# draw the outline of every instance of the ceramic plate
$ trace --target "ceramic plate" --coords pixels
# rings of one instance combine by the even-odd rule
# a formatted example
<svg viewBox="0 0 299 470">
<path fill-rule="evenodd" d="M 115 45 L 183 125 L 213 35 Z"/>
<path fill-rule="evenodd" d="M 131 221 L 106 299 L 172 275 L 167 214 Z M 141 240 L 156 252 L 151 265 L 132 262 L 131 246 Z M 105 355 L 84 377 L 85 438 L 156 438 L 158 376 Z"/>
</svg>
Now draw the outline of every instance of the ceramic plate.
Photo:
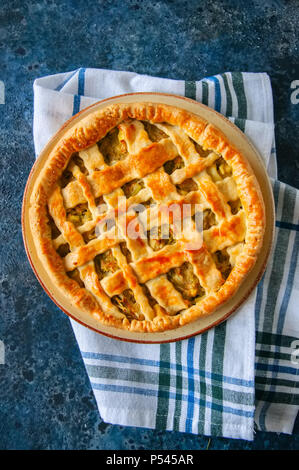
<svg viewBox="0 0 299 470">
<path fill-rule="evenodd" d="M 263 162 L 257 151 L 244 134 L 233 124 L 220 114 L 206 106 L 188 98 L 158 93 L 136 93 L 117 96 L 101 101 L 82 111 L 67 122 L 47 144 L 36 161 L 29 176 L 25 190 L 23 202 L 22 221 L 23 237 L 26 250 L 30 263 L 39 281 L 47 293 L 58 306 L 62 310 L 72 318 L 97 332 L 120 340 L 147 343 L 157 343 L 181 340 L 201 333 L 225 320 L 236 311 L 248 297 L 256 286 L 264 271 L 271 249 L 273 241 L 275 221 L 274 202 L 270 182 Z M 139 101 L 159 102 L 182 108 L 194 113 L 218 127 L 228 138 L 238 150 L 243 153 L 250 163 L 259 182 L 262 191 L 266 209 L 266 228 L 262 250 L 254 267 L 238 290 L 234 297 L 212 314 L 201 318 L 194 322 L 179 328 L 159 333 L 134 333 L 101 324 L 90 316 L 71 304 L 68 298 L 53 285 L 45 269 L 38 258 L 29 223 L 28 213 L 30 196 L 36 179 L 49 154 L 63 134 L 81 119 L 96 109 L 100 109 L 114 103 L 129 103 Z"/>
</svg>

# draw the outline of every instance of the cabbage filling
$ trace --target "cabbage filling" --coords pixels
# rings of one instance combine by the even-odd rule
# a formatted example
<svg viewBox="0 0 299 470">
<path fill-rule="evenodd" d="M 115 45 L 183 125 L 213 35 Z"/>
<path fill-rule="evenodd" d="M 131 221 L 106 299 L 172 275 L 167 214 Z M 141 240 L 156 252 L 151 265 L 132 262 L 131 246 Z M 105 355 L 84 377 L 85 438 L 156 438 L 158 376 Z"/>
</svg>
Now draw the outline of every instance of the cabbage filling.
<svg viewBox="0 0 299 470">
<path fill-rule="evenodd" d="M 206 293 L 200 284 L 198 279 L 195 275 L 191 263 L 185 261 L 181 266 L 171 269 L 167 274 L 168 279 L 174 286 L 182 295 L 184 299 L 191 301 L 196 301 Z"/>
<path fill-rule="evenodd" d="M 51 238 L 54 239 L 58 237 L 61 233 L 50 214 L 48 208 L 47 209 L 48 225 L 50 226 L 51 234 Z"/>
<path fill-rule="evenodd" d="M 59 183 L 60 187 L 63 188 L 69 184 L 70 182 L 75 180 L 75 178 L 70 168 L 74 165 L 73 164 L 77 165 L 82 173 L 86 175 L 88 172 L 87 168 L 85 167 L 83 159 L 80 157 L 78 153 L 76 153 L 72 155 L 66 168 L 63 172 L 60 178 Z"/>
<path fill-rule="evenodd" d="M 207 230 L 211 227 L 215 225 L 216 225 L 217 221 L 216 222 L 216 217 L 214 213 L 211 209 L 205 209 L 203 213 L 203 230 Z"/>
<path fill-rule="evenodd" d="M 70 251 L 68 243 L 64 243 L 66 244 L 62 244 L 58 247 L 57 252 L 63 259 L 69 252 L 70 254 Z"/>
<path fill-rule="evenodd" d="M 153 142 L 157 142 L 164 138 L 168 138 L 167 134 L 154 125 L 146 121 L 142 121 L 142 122 L 147 133 L 149 137 Z"/>
<path fill-rule="evenodd" d="M 214 164 L 207 169 L 208 174 L 209 174 L 214 182 L 220 181 L 232 175 L 232 170 L 230 166 L 228 164 L 223 158 L 224 157 L 221 157 L 215 161 Z"/>
<path fill-rule="evenodd" d="M 230 204 L 232 214 L 234 215 L 238 213 L 242 208 L 242 205 L 240 199 L 238 199 L 234 201 L 228 201 L 229 206 Z"/>
<path fill-rule="evenodd" d="M 127 263 L 131 263 L 132 261 L 132 257 L 131 253 L 127 247 L 126 242 L 121 242 L 119 245 L 120 248 L 123 255 L 126 257 Z"/>
<path fill-rule="evenodd" d="M 169 175 L 173 173 L 175 170 L 180 169 L 184 167 L 184 162 L 181 156 L 177 156 L 172 160 L 170 160 L 165 163 L 164 164 L 164 168 L 165 170 Z"/>
<path fill-rule="evenodd" d="M 82 203 L 84 204 L 79 204 L 73 208 L 67 210 L 67 219 L 68 221 L 73 223 L 76 227 L 82 225 L 91 220 L 92 220 L 92 216 L 87 203 Z"/>
<path fill-rule="evenodd" d="M 232 267 L 230 263 L 230 259 L 229 255 L 226 250 L 226 249 L 222 250 L 217 251 L 212 255 L 215 262 L 217 268 L 221 273 L 224 279 L 227 279 L 232 269 Z"/>
<path fill-rule="evenodd" d="M 75 180 L 75 178 L 72 173 L 67 167 L 63 172 L 60 178 L 59 183 L 59 184 L 62 189 L 67 186 L 70 182 Z"/>
<path fill-rule="evenodd" d="M 198 189 L 198 185 L 197 184 L 192 178 L 189 178 L 180 184 L 176 186 L 177 190 L 180 195 L 185 195 L 192 191 L 196 191 Z"/>
<path fill-rule="evenodd" d="M 144 320 L 144 316 L 141 312 L 140 306 L 136 301 L 134 297 L 133 291 L 131 289 L 127 289 L 120 294 L 113 296 L 111 300 L 114 305 L 117 306 L 120 311 L 130 320 Z"/>
<path fill-rule="evenodd" d="M 77 282 L 78 283 L 80 287 L 84 287 L 84 284 L 82 280 L 81 279 L 80 274 L 78 269 L 77 268 L 72 271 L 67 272 L 68 277 L 73 280 Z"/>
<path fill-rule="evenodd" d="M 98 255 L 94 258 L 95 269 L 100 280 L 109 275 L 115 272 L 119 269 L 119 267 L 116 260 L 113 255 L 111 249 L 103 253 Z"/>
<path fill-rule="evenodd" d="M 190 139 L 193 144 L 195 148 L 195 149 L 200 156 L 201 158 L 205 158 L 212 152 L 209 150 L 204 150 L 202 146 L 201 146 L 195 141 L 191 138 Z"/>
<path fill-rule="evenodd" d="M 157 301 L 153 298 L 146 284 L 143 284 L 142 287 L 143 292 L 147 298 L 148 301 L 150 306 L 153 307 L 156 305 L 157 305 Z"/>
<path fill-rule="evenodd" d="M 216 217 L 214 213 L 211 209 L 207 209 L 203 211 L 203 213 L 198 212 L 196 213 L 192 216 L 196 223 L 196 229 L 200 232 L 203 230 L 207 230 L 213 226 L 217 224 L 217 222 Z"/>
<path fill-rule="evenodd" d="M 71 161 L 73 161 L 79 168 L 82 173 L 86 175 L 88 172 L 87 168 L 85 167 L 83 159 L 77 154 L 76 154 L 72 157 Z"/>
<path fill-rule="evenodd" d="M 99 149 L 104 158 L 106 164 L 111 165 L 126 158 L 128 154 L 127 147 L 125 140 L 121 139 L 121 134 L 117 128 L 110 130 L 107 135 L 97 143 Z"/>
<path fill-rule="evenodd" d="M 126 183 L 123 187 L 122 185 L 122 190 L 123 190 L 126 197 L 129 198 L 134 196 L 138 194 L 140 190 L 144 188 L 144 184 L 143 180 L 137 179 L 136 179 Z"/>
<path fill-rule="evenodd" d="M 82 235 L 85 242 L 87 244 L 92 240 L 96 238 L 97 236 L 95 232 L 95 227 L 90 230 L 83 233 Z"/>
<path fill-rule="evenodd" d="M 132 204 L 130 207 L 130 209 L 134 210 L 136 213 L 140 213 L 142 212 L 151 206 L 154 206 L 156 203 L 154 199 L 153 198 L 149 198 L 147 201 L 141 202 L 137 204 Z"/>
<path fill-rule="evenodd" d="M 175 243 L 173 232 L 171 228 L 166 224 L 164 225 L 159 227 L 155 227 L 151 229 L 151 230 L 147 232 L 148 240 L 148 242 L 151 248 L 155 251 L 161 250 L 164 246 L 169 245 Z"/>
</svg>

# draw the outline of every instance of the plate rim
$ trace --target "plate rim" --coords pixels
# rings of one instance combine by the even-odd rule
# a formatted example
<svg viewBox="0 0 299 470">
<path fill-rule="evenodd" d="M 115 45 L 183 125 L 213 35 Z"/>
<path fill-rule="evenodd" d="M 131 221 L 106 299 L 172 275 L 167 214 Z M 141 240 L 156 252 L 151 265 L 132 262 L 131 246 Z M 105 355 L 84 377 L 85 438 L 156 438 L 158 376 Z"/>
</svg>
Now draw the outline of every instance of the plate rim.
<svg viewBox="0 0 299 470">
<path fill-rule="evenodd" d="M 59 309 L 63 311 L 68 317 L 90 330 L 107 337 L 121 341 L 132 343 L 151 344 L 161 344 L 182 341 L 204 333 L 222 323 L 232 316 L 249 297 L 263 276 L 273 248 L 275 233 L 275 208 L 273 192 L 271 186 L 264 162 L 260 156 L 259 152 L 245 134 L 233 123 L 228 118 L 212 108 L 202 103 L 187 97 L 169 93 L 153 92 L 135 92 L 121 94 L 99 100 L 83 109 L 63 123 L 47 142 L 36 159 L 29 173 L 24 190 L 22 202 L 21 220 L 23 241 L 27 257 L 33 271 L 36 277 L 43 289 Z M 84 322 L 68 311 L 54 296 L 43 282 L 31 257 L 26 235 L 26 207 L 29 187 L 34 173 L 37 166 L 44 153 L 47 152 L 47 148 L 54 144 L 54 142 L 66 127 L 74 121 L 83 113 L 108 101 L 129 96 L 150 96 L 155 95 L 177 99 L 190 102 L 215 114 L 229 125 L 245 139 L 264 169 L 268 185 L 271 190 L 269 191 L 272 213 L 272 236 L 267 248 L 267 252 L 263 263 L 253 282 L 238 302 L 224 315 L 207 326 L 201 328 L 189 334 L 167 339 L 153 340 L 126 338 L 102 331 Z M 271 222 L 266 220 L 266 224 Z M 115 329 L 121 332 L 121 329 Z"/>
</svg>

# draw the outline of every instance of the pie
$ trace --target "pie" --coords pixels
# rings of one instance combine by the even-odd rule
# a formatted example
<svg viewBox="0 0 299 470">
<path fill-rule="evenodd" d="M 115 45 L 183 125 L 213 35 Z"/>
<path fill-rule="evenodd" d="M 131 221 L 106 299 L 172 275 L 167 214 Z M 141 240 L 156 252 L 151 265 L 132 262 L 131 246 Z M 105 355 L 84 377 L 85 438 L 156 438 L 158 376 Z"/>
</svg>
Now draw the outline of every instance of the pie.
<svg viewBox="0 0 299 470">
<path fill-rule="evenodd" d="M 103 324 L 136 332 L 158 332 L 179 327 L 211 313 L 234 295 L 254 265 L 262 245 L 265 226 L 265 209 L 259 185 L 247 160 L 218 129 L 198 116 L 181 109 L 163 104 L 138 102 L 129 104 L 114 104 L 100 110 L 94 110 L 66 131 L 49 155 L 45 164 L 37 179 L 30 198 L 30 224 L 38 254 L 54 285 L 62 291 L 71 302 Z M 189 208 L 185 215 L 183 211 L 184 206 Z M 197 220 L 201 220 L 201 227 L 197 226 Z"/>
</svg>

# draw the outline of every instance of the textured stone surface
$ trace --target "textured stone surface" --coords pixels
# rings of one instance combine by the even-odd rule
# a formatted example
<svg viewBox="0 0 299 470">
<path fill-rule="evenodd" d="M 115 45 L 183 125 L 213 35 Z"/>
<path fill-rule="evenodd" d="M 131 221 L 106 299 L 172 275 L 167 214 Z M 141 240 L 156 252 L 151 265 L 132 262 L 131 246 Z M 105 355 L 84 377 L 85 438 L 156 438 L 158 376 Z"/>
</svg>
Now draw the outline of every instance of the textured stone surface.
<svg viewBox="0 0 299 470">
<path fill-rule="evenodd" d="M 0 105 L 1 225 L 1 310 L 0 337 L 6 345 L 6 366 L 0 365 L 0 448 L 45 449 L 139 449 L 205 449 L 210 441 L 207 437 L 106 425 L 101 421 L 68 319 L 50 300 L 39 285 L 26 259 L 21 236 L 21 206 L 23 190 L 34 159 L 32 134 L 33 98 L 32 90 L 33 80 L 37 77 L 58 72 L 72 70 L 81 66 L 109 68 L 133 71 L 166 77 L 192 80 L 228 70 L 255 71 L 267 71 L 271 77 L 274 94 L 277 142 L 280 180 L 298 186 L 298 157 L 299 107 L 290 103 L 290 82 L 299 78 L 298 43 L 299 17 L 296 1 L 215 1 L 107 1 L 73 0 L 51 1 L 12 0 L 0 5 L 0 78 L 5 84 L 5 105 Z M 293 436 L 258 433 L 253 443 L 236 440 L 211 438 L 209 448 L 226 449 L 299 448 L 299 422 Z"/>
</svg>

